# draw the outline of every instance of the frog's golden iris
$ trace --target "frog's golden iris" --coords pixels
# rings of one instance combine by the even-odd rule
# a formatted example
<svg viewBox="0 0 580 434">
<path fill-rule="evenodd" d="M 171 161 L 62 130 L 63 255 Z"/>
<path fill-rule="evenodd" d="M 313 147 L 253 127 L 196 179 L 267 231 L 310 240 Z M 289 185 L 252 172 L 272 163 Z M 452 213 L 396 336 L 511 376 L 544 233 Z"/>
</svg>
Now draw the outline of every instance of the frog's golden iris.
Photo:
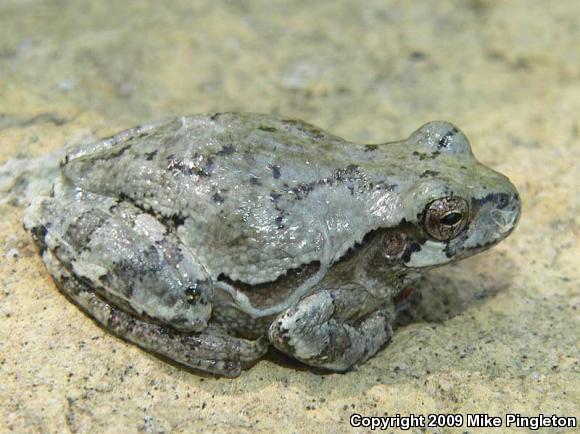
<svg viewBox="0 0 580 434">
<path fill-rule="evenodd" d="M 440 241 L 446 241 L 456 237 L 465 226 L 467 221 L 469 210 L 467 202 L 463 198 L 457 197 L 447 197 L 433 201 L 426 207 L 424 221 L 424 228 L 428 235 L 433 238 Z"/>
</svg>

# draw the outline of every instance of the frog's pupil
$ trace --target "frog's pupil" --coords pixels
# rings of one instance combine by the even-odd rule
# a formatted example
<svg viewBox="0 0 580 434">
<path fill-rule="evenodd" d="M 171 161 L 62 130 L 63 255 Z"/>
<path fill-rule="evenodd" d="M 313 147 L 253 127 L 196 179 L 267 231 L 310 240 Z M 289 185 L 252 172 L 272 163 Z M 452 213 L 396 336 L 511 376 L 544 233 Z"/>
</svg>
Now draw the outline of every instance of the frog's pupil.
<svg viewBox="0 0 580 434">
<path fill-rule="evenodd" d="M 460 222 L 462 218 L 462 214 L 458 212 L 451 212 L 441 218 L 440 222 L 445 225 L 452 226 Z"/>
</svg>

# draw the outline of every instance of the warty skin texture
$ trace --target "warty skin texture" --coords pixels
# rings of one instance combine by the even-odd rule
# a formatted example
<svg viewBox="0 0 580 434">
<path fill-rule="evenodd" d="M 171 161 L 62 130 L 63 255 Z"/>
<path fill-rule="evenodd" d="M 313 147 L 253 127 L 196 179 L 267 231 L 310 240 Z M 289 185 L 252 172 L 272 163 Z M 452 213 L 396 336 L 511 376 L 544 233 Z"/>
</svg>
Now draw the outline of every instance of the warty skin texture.
<svg viewBox="0 0 580 434">
<path fill-rule="evenodd" d="M 505 238 L 515 227 L 520 211 L 519 195 L 507 178 L 475 161 L 465 134 L 447 122 L 432 122 L 420 128 L 406 140 L 375 145 L 350 143 L 303 122 L 256 114 L 227 113 L 183 117 L 126 131 L 106 140 L 74 149 L 66 155 L 52 196 L 36 199 L 24 218 L 58 287 L 100 323 L 125 339 L 197 369 L 232 376 L 261 356 L 269 344 L 310 365 L 341 371 L 366 361 L 389 339 L 396 310 L 394 298 L 425 270 L 476 254 Z M 439 241 L 425 228 L 428 206 L 443 198 L 458 198 L 465 205 L 454 237 Z"/>
</svg>

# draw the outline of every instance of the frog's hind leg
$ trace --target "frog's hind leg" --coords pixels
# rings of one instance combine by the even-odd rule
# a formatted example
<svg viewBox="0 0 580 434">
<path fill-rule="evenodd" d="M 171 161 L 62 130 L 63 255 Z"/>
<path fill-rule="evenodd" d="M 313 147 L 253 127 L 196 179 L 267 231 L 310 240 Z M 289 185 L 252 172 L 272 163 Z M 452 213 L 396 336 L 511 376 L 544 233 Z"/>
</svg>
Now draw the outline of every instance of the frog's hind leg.
<svg viewBox="0 0 580 434">
<path fill-rule="evenodd" d="M 322 290 L 305 298 L 282 314 L 271 324 L 269 331 L 269 340 L 276 348 L 309 365 L 337 371 L 346 371 L 364 362 L 376 353 L 390 338 L 392 333 L 388 313 L 378 307 L 378 301 L 360 286 L 353 285 L 352 288 Z"/>
<path fill-rule="evenodd" d="M 128 232 L 130 228 L 110 214 L 102 203 L 95 207 L 79 201 L 68 202 L 65 198 L 53 199 L 45 198 L 40 200 L 28 214 L 25 220 L 25 225 L 32 235 L 47 267 L 61 291 L 101 325 L 115 334 L 147 350 L 157 353 L 193 369 L 230 377 L 238 376 L 241 369 L 259 359 L 266 350 L 266 342 L 240 339 L 205 328 L 191 330 L 174 314 L 181 311 L 170 307 L 183 305 L 177 291 L 174 297 L 162 298 L 168 294 L 162 283 L 181 281 L 167 276 L 169 264 L 165 263 L 163 268 L 157 260 L 170 252 L 172 258 L 179 258 L 180 269 L 184 269 L 183 254 L 174 243 L 167 244 L 159 251 L 153 249 L 144 239 L 136 240 L 135 235 Z M 159 293 L 149 291 L 150 308 L 165 309 L 167 315 L 153 316 L 135 308 L 127 288 L 119 287 L 123 283 L 130 283 L 154 290 L 154 283 L 159 284 Z M 119 242 L 137 247 L 127 259 L 139 259 L 132 265 L 143 266 L 143 270 L 128 268 L 131 263 L 117 268 L 120 249 Z M 139 252 L 149 252 L 146 260 L 140 260 Z M 100 285 L 117 285 L 105 291 Z M 107 277 L 100 279 L 91 278 L 95 273 Z M 98 237 L 98 228 L 106 229 Z M 117 251 L 107 251 L 107 245 Z M 117 276 L 110 276 L 111 271 L 117 272 Z M 161 240 L 161 233 L 154 238 Z M 124 209 L 125 217 L 130 210 Z M 81 252 L 81 243 L 86 251 Z M 150 233 L 155 227 L 149 226 Z M 98 248 L 91 253 L 93 246 Z M 130 276 L 136 279 L 133 283 Z M 182 329 L 177 330 L 174 324 Z"/>
<path fill-rule="evenodd" d="M 72 301 L 107 330 L 122 338 L 139 346 L 144 349 L 161 355 L 194 370 L 227 377 L 237 377 L 243 369 L 255 363 L 267 350 L 267 343 L 262 340 L 253 341 L 236 338 L 225 334 L 209 333 L 186 333 L 174 331 L 167 327 L 139 319 L 131 315 L 102 299 L 81 281 L 61 266 L 55 255 L 47 249 L 43 254 L 43 259 L 60 290 Z"/>
<path fill-rule="evenodd" d="M 52 198 L 41 198 L 33 202 L 25 214 L 25 226 L 31 233 L 39 246 L 52 252 L 58 259 L 60 265 L 110 303 L 133 314 L 154 319 L 183 331 L 200 331 L 206 328 L 212 310 L 213 294 L 213 285 L 205 269 L 171 231 L 151 215 L 125 201 L 85 192 L 78 196 L 65 191 Z"/>
</svg>

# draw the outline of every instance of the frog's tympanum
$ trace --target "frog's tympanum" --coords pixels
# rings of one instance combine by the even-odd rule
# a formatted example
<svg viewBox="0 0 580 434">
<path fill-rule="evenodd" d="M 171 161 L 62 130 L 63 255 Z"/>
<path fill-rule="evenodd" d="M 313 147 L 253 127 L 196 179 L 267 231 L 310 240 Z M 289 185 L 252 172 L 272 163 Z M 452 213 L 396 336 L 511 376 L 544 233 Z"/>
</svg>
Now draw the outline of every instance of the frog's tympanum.
<svg viewBox="0 0 580 434">
<path fill-rule="evenodd" d="M 126 340 L 192 368 L 226 376 L 235 376 L 262 356 L 270 345 L 308 365 L 344 372 L 366 361 L 389 341 L 400 295 L 425 271 L 479 253 L 505 238 L 514 228 L 521 210 L 518 192 L 506 177 L 478 163 L 463 132 L 447 122 L 432 122 L 421 127 L 406 140 L 381 144 L 353 144 L 304 122 L 254 114 L 224 113 L 183 117 L 157 124 L 134 128 L 97 143 L 76 148 L 65 157 L 50 197 L 36 198 L 25 215 L 25 227 L 31 233 L 56 284 L 66 296 L 107 329 Z"/>
</svg>

